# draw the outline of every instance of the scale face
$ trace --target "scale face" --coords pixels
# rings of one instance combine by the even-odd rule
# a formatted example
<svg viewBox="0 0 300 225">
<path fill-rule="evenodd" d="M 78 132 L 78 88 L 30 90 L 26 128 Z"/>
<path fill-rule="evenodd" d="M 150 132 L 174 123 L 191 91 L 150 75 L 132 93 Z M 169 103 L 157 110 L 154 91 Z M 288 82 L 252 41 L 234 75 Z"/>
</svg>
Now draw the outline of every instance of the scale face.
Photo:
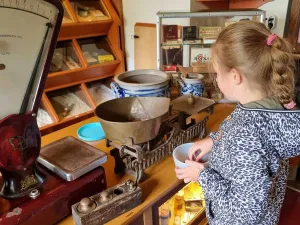
<svg viewBox="0 0 300 225">
<path fill-rule="evenodd" d="M 0 120 L 9 115 L 13 114 L 36 113 L 38 109 L 53 54 L 61 25 L 63 14 L 63 9 L 59 0 L 0 0 L 0 80 Z"/>
</svg>

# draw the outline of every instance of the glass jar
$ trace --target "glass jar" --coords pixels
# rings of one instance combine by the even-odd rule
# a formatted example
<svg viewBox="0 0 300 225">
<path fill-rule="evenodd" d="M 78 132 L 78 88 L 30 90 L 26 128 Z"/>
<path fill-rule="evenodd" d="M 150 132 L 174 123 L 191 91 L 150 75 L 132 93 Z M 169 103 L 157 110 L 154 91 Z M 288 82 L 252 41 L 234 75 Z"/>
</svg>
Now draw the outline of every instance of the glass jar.
<svg viewBox="0 0 300 225">
<path fill-rule="evenodd" d="M 177 216 L 181 217 L 183 213 L 184 209 L 184 191 L 183 190 L 179 191 L 175 196 L 174 203 L 174 211 L 175 217 Z"/>
</svg>

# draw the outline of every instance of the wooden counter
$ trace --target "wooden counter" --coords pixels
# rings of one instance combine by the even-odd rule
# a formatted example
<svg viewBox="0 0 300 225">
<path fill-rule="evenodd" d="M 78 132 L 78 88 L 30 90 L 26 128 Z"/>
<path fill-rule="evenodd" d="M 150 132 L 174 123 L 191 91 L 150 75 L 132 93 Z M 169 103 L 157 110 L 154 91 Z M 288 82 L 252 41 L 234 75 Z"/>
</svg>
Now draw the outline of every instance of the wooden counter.
<svg viewBox="0 0 300 225">
<path fill-rule="evenodd" d="M 140 185 L 143 191 L 143 203 L 135 208 L 107 223 L 107 225 L 124 225 L 129 224 L 142 215 L 147 209 L 151 209 L 151 206 L 164 196 L 167 193 L 182 183 L 183 182 L 176 178 L 174 170 L 174 164 L 172 156 L 167 156 L 146 170 L 146 172 L 150 177 Z M 284 201 L 279 224 L 286 225 L 294 225 L 299 224 L 300 214 L 298 213 L 300 209 L 300 193 L 289 189 L 287 189 L 286 197 Z M 107 153 L 108 157 L 108 161 L 103 166 L 105 169 L 107 182 L 107 186 L 111 187 L 132 177 L 128 175 L 119 176 L 114 173 L 114 158 L 109 154 L 110 148 L 106 148 L 104 140 L 95 142 L 87 142 L 90 144 Z M 207 124 L 207 131 L 217 131 L 220 124 L 233 110 L 235 106 L 230 104 L 217 104 L 214 108 L 214 113 L 210 117 Z M 77 137 L 76 131 L 81 126 L 87 123 L 98 121 L 96 117 L 94 117 L 42 137 L 42 146 L 67 136 L 72 136 Z M 57 224 L 61 225 L 74 225 L 74 223 L 71 215 Z M 196 120 L 200 120 L 203 115 L 195 116 Z M 168 179 L 165 178 L 167 174 Z"/>
<path fill-rule="evenodd" d="M 172 156 L 168 156 L 163 159 L 152 166 L 145 171 L 150 177 L 140 185 L 143 191 L 143 203 L 137 207 L 109 222 L 108 225 L 115 225 L 128 224 L 135 220 L 139 216 L 148 208 L 150 207 L 163 196 L 182 182 L 176 178 L 174 170 L 174 164 Z M 132 177 L 128 175 L 119 176 L 114 173 L 114 158 L 108 152 L 112 149 L 106 147 L 104 139 L 100 141 L 92 142 L 88 142 L 88 143 L 107 153 L 108 157 L 108 161 L 103 166 L 105 169 L 107 182 L 107 186 L 111 187 Z M 88 123 L 98 121 L 96 117 L 94 117 L 52 133 L 42 137 L 42 146 L 43 146 L 66 136 L 72 136 L 77 137 L 76 131 L 81 126 Z M 208 130 L 216 131 L 223 120 L 227 115 L 231 113 L 235 106 L 228 104 L 216 105 L 215 104 L 214 113 L 210 118 L 207 124 Z M 71 215 L 57 224 L 64 225 L 74 225 L 73 220 Z M 199 116 L 195 116 L 196 120 L 202 119 L 200 114 Z M 167 174 L 168 179 L 165 178 Z"/>
</svg>

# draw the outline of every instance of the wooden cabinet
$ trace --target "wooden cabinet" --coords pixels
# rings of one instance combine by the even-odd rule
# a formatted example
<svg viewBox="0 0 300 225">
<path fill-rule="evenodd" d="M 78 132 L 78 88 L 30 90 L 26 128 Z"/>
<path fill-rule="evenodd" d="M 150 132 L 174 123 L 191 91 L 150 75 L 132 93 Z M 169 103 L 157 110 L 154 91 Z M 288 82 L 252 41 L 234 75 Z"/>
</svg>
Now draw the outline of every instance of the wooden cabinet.
<svg viewBox="0 0 300 225">
<path fill-rule="evenodd" d="M 205 224 L 206 222 L 205 205 L 204 200 L 198 200 L 200 199 L 204 199 L 204 195 L 202 190 L 198 183 L 192 183 L 186 184 L 182 183 L 170 191 L 166 194 L 158 201 L 152 206 L 152 219 L 153 225 L 160 225 L 160 214 L 164 210 L 169 210 L 170 215 L 167 224 L 181 224 L 194 225 Z M 182 205 L 180 207 L 177 196 L 181 195 L 181 202 Z M 190 202 L 191 204 L 187 203 Z"/>
<path fill-rule="evenodd" d="M 140 216 L 132 222 L 131 221 L 130 225 L 146 225 L 144 223 L 144 219 L 142 214 L 141 216 Z"/>
<path fill-rule="evenodd" d="M 43 135 L 74 123 L 92 116 L 95 108 L 101 101 L 95 93 L 95 85 L 109 88 L 109 84 L 110 78 L 116 74 L 124 71 L 124 56 L 121 49 L 120 32 L 120 19 L 112 4 L 111 0 L 63 0 L 64 12 L 64 18 L 55 52 L 53 57 L 44 92 L 38 116 L 38 124 Z"/>
</svg>

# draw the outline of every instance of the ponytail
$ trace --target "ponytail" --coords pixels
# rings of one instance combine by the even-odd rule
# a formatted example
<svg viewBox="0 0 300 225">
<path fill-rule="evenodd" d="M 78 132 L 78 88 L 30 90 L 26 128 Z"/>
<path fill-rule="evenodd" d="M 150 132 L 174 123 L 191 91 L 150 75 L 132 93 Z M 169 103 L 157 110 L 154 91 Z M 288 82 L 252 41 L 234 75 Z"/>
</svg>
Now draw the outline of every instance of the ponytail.
<svg viewBox="0 0 300 225">
<path fill-rule="evenodd" d="M 223 30 L 222 30 L 212 48 L 212 52 L 225 69 L 229 70 L 233 68 L 237 69 L 243 73 L 251 82 L 256 84 L 268 97 L 275 97 L 284 105 L 293 101 L 294 95 L 294 77 L 295 63 L 292 54 L 292 49 L 289 43 L 269 31 L 264 24 L 252 21 L 241 21 L 228 26 Z"/>
<path fill-rule="evenodd" d="M 294 96 L 294 78 L 295 62 L 293 58 L 291 52 L 292 54 L 291 48 L 288 42 L 277 36 L 272 42 L 270 48 L 270 53 L 272 65 L 272 73 L 270 77 L 270 95 L 276 97 L 283 105 L 289 103 L 293 100 Z"/>
</svg>

